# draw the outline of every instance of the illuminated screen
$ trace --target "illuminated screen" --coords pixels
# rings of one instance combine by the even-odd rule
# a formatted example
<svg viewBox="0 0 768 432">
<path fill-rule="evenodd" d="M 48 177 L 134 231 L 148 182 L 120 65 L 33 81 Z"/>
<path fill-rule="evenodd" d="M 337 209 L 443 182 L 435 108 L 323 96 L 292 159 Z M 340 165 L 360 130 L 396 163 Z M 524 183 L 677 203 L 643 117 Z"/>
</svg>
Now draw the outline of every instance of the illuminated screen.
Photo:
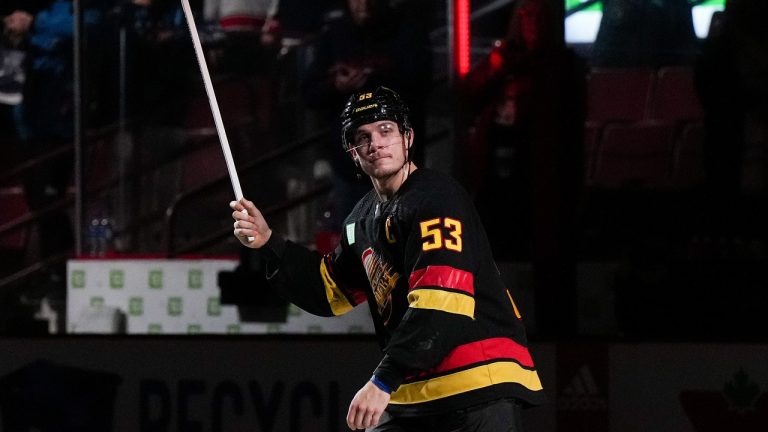
<svg viewBox="0 0 768 432">
<path fill-rule="evenodd" d="M 587 3 L 589 0 L 565 0 L 566 13 L 565 28 L 566 43 L 592 43 L 595 39 L 601 22 L 603 9 L 602 1 L 597 1 L 581 10 L 582 3 Z M 696 5 L 692 9 L 692 15 L 695 33 L 700 38 L 705 38 L 707 34 L 712 14 L 716 11 L 724 10 L 725 0 L 708 0 Z"/>
</svg>

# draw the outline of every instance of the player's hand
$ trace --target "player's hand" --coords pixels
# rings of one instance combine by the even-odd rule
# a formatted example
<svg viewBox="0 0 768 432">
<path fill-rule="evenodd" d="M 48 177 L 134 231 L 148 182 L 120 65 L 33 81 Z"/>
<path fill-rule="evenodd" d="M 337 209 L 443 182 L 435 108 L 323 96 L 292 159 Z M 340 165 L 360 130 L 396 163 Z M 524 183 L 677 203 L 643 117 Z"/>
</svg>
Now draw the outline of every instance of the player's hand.
<svg viewBox="0 0 768 432">
<path fill-rule="evenodd" d="M 268 241 L 272 233 L 264 217 L 251 201 L 243 198 L 238 201 L 234 201 L 230 202 L 230 207 L 234 210 L 232 216 L 234 220 L 234 236 L 244 245 L 251 248 L 260 248 Z"/>
<path fill-rule="evenodd" d="M 350 404 L 347 416 L 347 423 L 350 429 L 355 430 L 369 428 L 378 425 L 380 419 L 390 400 L 390 394 L 380 389 L 375 385 L 369 381 L 359 390 L 352 400 Z"/>
</svg>

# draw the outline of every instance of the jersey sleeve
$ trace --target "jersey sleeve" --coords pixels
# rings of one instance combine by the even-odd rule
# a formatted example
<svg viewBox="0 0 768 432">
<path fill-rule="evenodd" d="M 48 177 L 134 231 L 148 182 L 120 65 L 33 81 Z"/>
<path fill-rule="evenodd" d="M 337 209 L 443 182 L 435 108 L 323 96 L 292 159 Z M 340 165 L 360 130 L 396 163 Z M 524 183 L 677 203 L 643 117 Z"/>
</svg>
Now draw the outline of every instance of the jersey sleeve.
<svg viewBox="0 0 768 432">
<path fill-rule="evenodd" d="M 484 235 L 474 215 L 472 205 L 465 193 L 447 193 L 426 198 L 411 218 L 406 248 L 405 267 L 410 273 L 408 277 L 408 308 L 386 347 L 386 354 L 374 373 L 393 389 L 397 388 L 405 376 L 424 371 L 438 364 L 451 350 L 465 341 L 470 323 L 474 320 L 475 306 L 475 285 L 474 275 L 478 266 L 477 238 Z"/>
<path fill-rule="evenodd" d="M 334 252 L 325 255 L 321 255 L 302 246 L 273 235 L 263 249 L 262 255 L 266 260 L 267 278 L 271 286 L 290 302 L 310 313 L 321 316 L 335 316 L 344 314 L 360 303 L 367 300 L 352 265 L 347 258 L 343 245 L 339 245 Z"/>
</svg>

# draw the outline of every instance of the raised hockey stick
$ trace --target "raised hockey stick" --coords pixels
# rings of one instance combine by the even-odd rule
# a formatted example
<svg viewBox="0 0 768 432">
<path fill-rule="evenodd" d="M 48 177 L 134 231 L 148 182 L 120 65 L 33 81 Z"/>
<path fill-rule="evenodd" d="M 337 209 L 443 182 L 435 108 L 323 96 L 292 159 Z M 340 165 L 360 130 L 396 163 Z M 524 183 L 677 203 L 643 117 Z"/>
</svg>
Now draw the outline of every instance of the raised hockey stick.
<svg viewBox="0 0 768 432">
<path fill-rule="evenodd" d="M 182 6 L 192 39 L 195 52 L 214 120 L 229 175 L 232 185 L 236 200 L 243 198 L 243 195 L 233 158 L 218 104 L 207 65 L 199 36 L 189 2 L 189 0 L 181 0 Z M 249 237 L 248 240 L 253 242 L 253 237 Z M 248 213 L 244 209 L 243 213 Z"/>
</svg>

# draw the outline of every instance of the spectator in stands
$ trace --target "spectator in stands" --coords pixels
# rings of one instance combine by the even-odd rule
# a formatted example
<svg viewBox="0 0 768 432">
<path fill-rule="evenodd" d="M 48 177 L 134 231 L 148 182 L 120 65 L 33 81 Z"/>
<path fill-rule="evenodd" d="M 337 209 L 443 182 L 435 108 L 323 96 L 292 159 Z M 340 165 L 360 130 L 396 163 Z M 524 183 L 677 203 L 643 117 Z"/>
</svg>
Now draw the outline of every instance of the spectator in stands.
<svg viewBox="0 0 768 432">
<path fill-rule="evenodd" d="M 747 146 L 766 151 L 768 129 L 768 31 L 764 21 L 768 16 L 768 7 L 765 2 L 729 0 L 723 12 L 714 14 L 709 34 L 697 63 L 696 72 L 696 85 L 705 113 L 705 163 L 708 190 L 711 196 L 713 223 L 718 228 L 734 229 L 738 223 L 732 219 L 735 200 L 742 192 L 743 159 Z M 767 162 L 763 170 L 763 188 L 767 190 L 766 183 L 768 168 Z"/>
<path fill-rule="evenodd" d="M 425 131 L 425 99 L 430 88 L 431 74 L 431 52 L 428 45 L 428 36 L 424 23 L 415 24 L 408 13 L 409 8 L 392 9 L 386 0 L 347 0 L 346 14 L 328 23 L 320 35 L 316 48 L 314 59 L 302 79 L 302 91 L 308 106 L 318 111 L 328 125 L 332 125 L 332 137 L 327 143 L 333 171 L 333 186 L 331 204 L 332 224 L 340 226 L 341 218 L 350 211 L 355 202 L 367 191 L 368 187 L 365 182 L 359 180 L 354 169 L 348 162 L 348 157 L 336 144 L 336 139 L 339 135 L 337 116 L 350 94 L 363 87 L 387 86 L 397 90 L 411 108 L 411 119 L 415 129 Z M 413 159 L 420 166 L 424 158 L 424 138 L 427 134 L 422 133 Z"/>
<path fill-rule="evenodd" d="M 277 32 L 279 28 L 279 24 L 276 19 L 278 0 L 262 0 L 256 1 L 234 0 L 206 0 L 204 4 L 204 15 L 205 21 L 224 31 L 230 53 L 225 60 L 230 67 L 236 71 L 252 72 L 261 68 L 265 60 L 262 55 L 263 48 L 273 48 L 277 41 Z"/>
<path fill-rule="evenodd" d="M 35 14 L 40 7 L 39 2 L 22 0 L 14 1 L 0 1 L 0 28 L 3 37 L 0 43 L 0 153 L 0 172 L 19 163 L 19 153 L 21 148 L 18 144 L 18 134 L 16 129 L 14 112 L 22 99 L 25 74 L 23 61 L 26 54 L 26 42 Z M 9 289 L 4 293 L 0 293 L 0 334 L 10 334 L 17 335 L 33 333 L 31 322 L 32 315 L 29 307 L 25 308 Z M 0 266 L 0 274 L 4 277 L 17 271 L 24 261 L 25 251 L 7 253 L 0 248 L 3 262 Z M 8 222 L 9 203 L 3 202 L 1 212 L 6 212 L 1 219 Z"/>
<path fill-rule="evenodd" d="M 564 49 L 557 41 L 554 14 L 547 2 L 536 0 L 521 0 L 512 7 L 506 38 L 496 42 L 489 56 L 478 64 L 468 75 L 464 87 L 465 95 L 475 113 L 468 154 L 474 162 L 464 165 L 468 171 L 463 175 L 476 195 L 478 209 L 487 227 L 496 234 L 492 240 L 494 255 L 530 259 L 534 209 L 534 167 L 536 163 L 556 164 L 557 149 L 545 150 L 542 144 L 534 144 L 534 122 L 543 121 L 544 105 L 545 76 L 552 76 L 557 62 L 568 58 Z M 498 199 L 512 199 L 515 204 L 513 215 L 501 215 L 498 211 Z M 558 169 L 557 176 L 537 180 L 546 189 L 563 171 Z M 549 167 L 538 171 L 548 172 Z M 543 193 L 540 185 L 538 193 Z"/>
<path fill-rule="evenodd" d="M 3 155 L 0 167 L 8 166 L 17 161 L 15 156 L 17 135 L 13 112 L 15 108 L 21 101 L 25 74 L 24 65 L 26 38 L 33 21 L 34 15 L 42 6 L 38 1 L 19 1 L 0 1 L 0 11 L 2 35 L 0 42 L 0 138 L 4 144 L 2 149 Z"/>
<path fill-rule="evenodd" d="M 470 72 L 465 82 L 464 93 L 477 114 L 468 152 L 476 162 L 464 176 L 474 183 L 478 208 L 483 223 L 495 227 L 492 243 L 494 256 L 501 259 L 529 260 L 533 262 L 535 288 L 546 298 L 559 298 L 557 302 L 540 304 L 542 314 L 556 313 L 558 317 L 542 318 L 542 334 L 565 335 L 573 332 L 575 327 L 575 301 L 573 297 L 575 212 L 581 180 L 585 90 L 585 67 L 572 51 L 566 48 L 562 38 L 561 21 L 548 2 L 539 0 L 519 0 L 512 9 L 506 38 L 498 42 L 489 56 Z M 511 214 L 499 215 L 499 201 L 511 202 Z"/>
<path fill-rule="evenodd" d="M 500 92 L 494 102 L 484 107 L 475 123 L 472 147 L 473 168 L 477 190 L 476 204 L 486 229 L 495 234 L 489 239 L 495 255 L 501 258 L 512 257 L 530 259 L 533 205 L 531 113 L 531 77 L 510 75 L 501 87 Z M 511 212 L 499 212 L 499 198 L 510 197 L 515 203 Z"/>
<path fill-rule="evenodd" d="M 56 149 L 71 145 L 74 133 L 73 66 L 73 12 L 72 2 L 68 0 L 56 0 L 49 3 L 36 14 L 26 36 L 28 43 L 26 78 L 23 93 L 23 101 L 17 108 L 17 123 L 21 144 L 22 154 L 32 161 Z M 27 171 L 24 180 L 24 187 L 29 209 L 41 212 L 64 197 L 72 176 L 72 158 L 69 152 L 60 156 L 46 159 Z M 43 258 L 70 250 L 73 242 L 72 227 L 66 212 L 60 209 L 48 212 L 40 217 L 38 226 L 39 252 Z M 102 21 L 103 14 L 95 9 L 86 7 L 83 17 L 86 31 L 95 29 Z M 53 272 L 52 279 L 63 278 L 63 266 Z"/>
<path fill-rule="evenodd" d="M 25 10 L 15 10 L 7 14 L 3 14 L 2 30 L 2 40 L 0 40 L 0 105 L 16 105 L 20 102 L 24 75 L 23 68 L 24 53 L 22 45 L 23 36 L 27 33 L 32 21 L 32 15 Z"/>
<path fill-rule="evenodd" d="M 225 79 L 232 85 L 242 88 L 243 93 L 251 94 L 251 112 L 247 113 L 255 127 L 255 135 L 259 135 L 258 148 L 252 153 L 261 154 L 273 146 L 274 138 L 274 102 L 277 98 L 276 85 L 276 72 L 278 53 L 280 46 L 279 24 L 276 18 L 278 0 L 204 0 L 204 19 L 215 31 L 223 34 L 221 48 L 216 51 L 220 57 L 211 63 L 211 68 L 220 78 Z"/>
</svg>

